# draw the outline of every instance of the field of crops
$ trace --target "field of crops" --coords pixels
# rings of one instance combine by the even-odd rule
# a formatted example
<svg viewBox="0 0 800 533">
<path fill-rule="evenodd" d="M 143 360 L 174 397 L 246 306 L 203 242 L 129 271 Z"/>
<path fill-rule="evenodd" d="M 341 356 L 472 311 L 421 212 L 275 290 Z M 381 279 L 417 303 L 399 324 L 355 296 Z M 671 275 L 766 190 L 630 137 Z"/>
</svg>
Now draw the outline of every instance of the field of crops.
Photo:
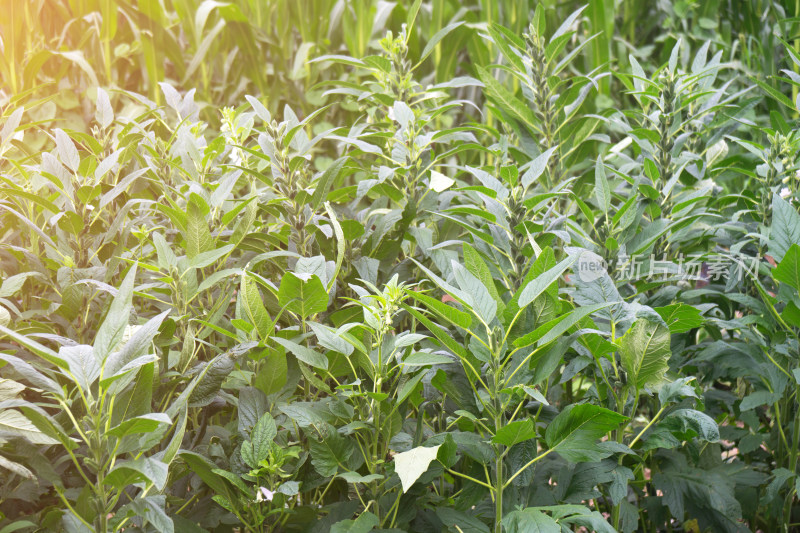
<svg viewBox="0 0 800 533">
<path fill-rule="evenodd" d="M 0 532 L 323 533 L 798 532 L 800 516 L 800 2 L 759 0 L 416 0 L 7 0 L 0 3 Z"/>
</svg>

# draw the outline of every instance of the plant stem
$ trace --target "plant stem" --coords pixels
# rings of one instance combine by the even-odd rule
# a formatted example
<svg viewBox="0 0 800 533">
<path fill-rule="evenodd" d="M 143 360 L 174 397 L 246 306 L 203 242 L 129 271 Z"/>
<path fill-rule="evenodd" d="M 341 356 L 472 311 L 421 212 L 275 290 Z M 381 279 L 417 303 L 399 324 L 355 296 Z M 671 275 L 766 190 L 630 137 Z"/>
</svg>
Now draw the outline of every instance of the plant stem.
<svg viewBox="0 0 800 533">
<path fill-rule="evenodd" d="M 789 465 L 789 469 L 793 474 L 797 472 L 798 450 L 800 443 L 800 409 L 795 405 L 795 412 L 793 423 L 793 432 L 791 446 Z M 791 492 L 787 497 L 783 514 L 784 526 L 784 530 L 788 531 L 788 525 L 791 521 L 791 517 L 792 503 L 794 499 Z M 797 403 L 798 394 L 800 394 L 800 385 L 795 385 L 795 404 Z"/>
<path fill-rule="evenodd" d="M 494 490 L 494 487 L 488 483 L 479 480 L 473 477 L 448 468 L 444 469 L 449 473 L 458 477 L 465 479 L 482 486 L 490 490 Z"/>
<path fill-rule="evenodd" d="M 514 474 L 505 481 L 505 487 L 512 483 L 515 478 L 517 477 L 528 468 L 552 452 L 552 449 L 548 449 L 527 463 L 522 467 Z"/>
<path fill-rule="evenodd" d="M 663 413 L 666 407 L 662 407 L 654 416 L 651 420 L 636 436 L 629 444 L 628 447 L 632 447 L 643 435 L 659 418 Z"/>
<path fill-rule="evenodd" d="M 496 489 L 496 499 L 495 504 L 496 512 L 494 533 L 502 533 L 503 503 L 504 480 L 503 475 L 503 455 L 499 454 L 496 459 Z"/>
</svg>

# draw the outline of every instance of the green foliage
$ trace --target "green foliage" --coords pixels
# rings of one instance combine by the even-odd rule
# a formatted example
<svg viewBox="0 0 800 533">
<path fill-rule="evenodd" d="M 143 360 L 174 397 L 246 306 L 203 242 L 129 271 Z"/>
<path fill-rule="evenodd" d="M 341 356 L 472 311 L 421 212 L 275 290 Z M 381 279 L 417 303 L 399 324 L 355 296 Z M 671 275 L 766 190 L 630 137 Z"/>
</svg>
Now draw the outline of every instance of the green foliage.
<svg viewBox="0 0 800 533">
<path fill-rule="evenodd" d="M 407 4 L 374 0 L 61 2 L 10 2 L 0 33 L 0 531 L 492 532 L 565 531 L 793 531 L 800 511 L 800 128 L 798 8 L 772 2 L 550 2 L 422 0 Z"/>
</svg>

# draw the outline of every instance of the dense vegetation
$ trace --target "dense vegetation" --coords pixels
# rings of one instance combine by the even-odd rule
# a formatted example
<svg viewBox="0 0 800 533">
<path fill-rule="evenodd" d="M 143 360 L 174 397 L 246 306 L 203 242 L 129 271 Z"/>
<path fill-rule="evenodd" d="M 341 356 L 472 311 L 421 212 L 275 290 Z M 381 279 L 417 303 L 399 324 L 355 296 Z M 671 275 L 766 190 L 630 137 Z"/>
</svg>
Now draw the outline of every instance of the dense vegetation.
<svg viewBox="0 0 800 533">
<path fill-rule="evenodd" d="M 0 532 L 390 532 L 513 533 L 575 531 L 797 531 L 800 526 L 800 167 L 800 6 L 760 0 L 711 0 L 706 2 L 443 0 L 409 3 L 366 0 L 11 0 L 0 22 Z"/>
</svg>

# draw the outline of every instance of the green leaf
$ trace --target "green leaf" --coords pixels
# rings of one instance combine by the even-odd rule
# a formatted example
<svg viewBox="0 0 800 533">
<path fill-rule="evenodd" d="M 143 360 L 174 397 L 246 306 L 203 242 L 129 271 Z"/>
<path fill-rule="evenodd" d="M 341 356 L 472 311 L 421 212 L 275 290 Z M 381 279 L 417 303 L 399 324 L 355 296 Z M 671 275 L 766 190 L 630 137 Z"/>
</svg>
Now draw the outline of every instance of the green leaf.
<svg viewBox="0 0 800 533">
<path fill-rule="evenodd" d="M 165 495 L 152 495 L 145 497 L 137 497 L 129 504 L 124 507 L 121 511 L 124 517 L 126 509 L 131 509 L 140 517 L 145 519 L 153 529 L 159 533 L 174 533 L 175 526 L 172 519 L 165 511 Z"/>
<path fill-rule="evenodd" d="M 15 274 L 4 279 L 0 284 L 0 298 L 9 298 L 17 293 L 23 286 L 26 280 L 30 277 L 42 277 L 38 272 L 26 272 L 25 273 Z"/>
<path fill-rule="evenodd" d="M 252 387 L 244 387 L 239 390 L 238 413 L 238 430 L 240 434 L 245 436 L 250 434 L 253 428 L 259 420 L 268 410 L 267 396 L 257 389 Z"/>
<path fill-rule="evenodd" d="M 452 324 L 466 330 L 472 323 L 472 315 L 466 312 L 460 310 L 427 295 L 407 289 L 407 293 L 420 302 L 424 304 L 432 311 Z"/>
<path fill-rule="evenodd" d="M 37 477 L 28 469 L 22 465 L 8 459 L 0 454 L 0 467 L 9 471 L 23 478 L 32 480 Z M 0 528 L 0 533 L 4 533 L 7 531 L 11 532 L 26 527 L 36 527 L 35 524 L 28 522 L 14 522 L 14 523 L 1 529 Z M 18 527 L 12 527 L 16 524 L 22 524 Z"/>
<path fill-rule="evenodd" d="M 68 365 L 66 361 L 60 357 L 57 353 L 24 335 L 22 335 L 13 330 L 9 329 L 4 326 L 0 325 L 0 333 L 9 337 L 13 340 L 29 350 L 33 353 L 60 368 L 67 369 Z"/>
<path fill-rule="evenodd" d="M 772 275 L 775 280 L 788 284 L 796 290 L 800 290 L 800 246 L 794 242 L 789 248 L 781 261 L 772 271 Z"/>
<path fill-rule="evenodd" d="M 525 71 L 525 64 L 520 56 L 519 51 L 525 49 L 525 43 L 523 39 L 514 32 L 497 23 L 490 23 L 487 28 L 488 32 L 495 44 L 500 50 L 505 58 L 521 72 Z M 538 14 L 540 10 L 537 5 L 536 13 Z M 538 33 L 543 34 L 543 30 Z"/>
<path fill-rule="evenodd" d="M 0 402 L 16 399 L 19 394 L 26 389 L 25 385 L 9 379 L 0 378 Z"/>
<path fill-rule="evenodd" d="M 691 384 L 696 378 L 694 377 L 684 377 L 676 380 L 676 381 L 663 384 L 659 391 L 659 401 L 663 407 L 670 403 L 677 402 L 686 397 L 698 398 L 694 388 Z"/>
<path fill-rule="evenodd" d="M 765 489 L 762 503 L 769 503 L 775 500 L 783 486 L 791 479 L 795 478 L 796 474 L 789 470 L 784 468 L 777 468 L 771 472 L 771 480 Z"/>
<path fill-rule="evenodd" d="M 205 406 L 212 402 L 226 377 L 234 370 L 234 363 L 227 353 L 221 354 L 202 366 L 197 382 L 193 381 L 187 388 L 189 392 L 188 403 L 190 407 L 200 407 Z"/>
<path fill-rule="evenodd" d="M 628 495 L 628 481 L 634 480 L 635 476 L 629 468 L 619 465 L 611 472 L 613 480 L 609 487 L 609 494 L 615 506 Z"/>
<path fill-rule="evenodd" d="M 339 331 L 319 323 L 313 322 L 307 322 L 316 336 L 319 344 L 327 349 L 347 355 L 351 355 L 354 350 L 354 346 L 340 335 Z"/>
<path fill-rule="evenodd" d="M 614 302 L 579 307 L 568 312 L 544 324 L 533 331 L 515 340 L 513 344 L 519 348 L 535 343 L 541 346 L 545 345 L 554 340 L 573 327 L 586 317 L 600 310 L 607 308 L 617 304 Z"/>
<path fill-rule="evenodd" d="M 114 437 L 121 438 L 128 435 L 153 432 L 162 424 L 172 424 L 171 420 L 166 414 L 160 413 L 152 413 L 139 416 L 126 420 L 117 426 L 108 431 L 106 434 Z"/>
<path fill-rule="evenodd" d="M 139 481 L 143 478 L 150 481 L 159 491 L 165 487 L 168 475 L 168 465 L 152 457 L 144 457 L 142 458 L 119 462 L 111 469 L 105 479 L 105 483 L 119 488 L 123 488 L 129 485 Z"/>
<path fill-rule="evenodd" d="M 516 444 L 536 437 L 536 432 L 532 419 L 525 419 L 523 420 L 517 420 L 506 425 L 498 429 L 491 441 L 494 443 L 501 444 L 510 447 Z"/>
<path fill-rule="evenodd" d="M 101 367 L 96 358 L 93 348 L 87 345 L 78 345 L 74 346 L 63 346 L 59 351 L 59 355 L 68 363 L 69 369 L 68 377 L 86 393 L 90 390 L 91 386 L 100 375 L 101 371 Z"/>
<path fill-rule="evenodd" d="M 672 468 L 653 474 L 652 481 L 654 488 L 661 491 L 663 495 L 663 502 L 669 509 L 672 516 L 679 520 L 684 520 L 687 508 L 696 510 L 707 518 L 717 517 L 718 528 L 711 527 L 707 529 L 717 531 L 737 531 L 742 524 L 737 520 L 741 517 L 741 505 L 736 497 L 734 484 L 730 482 L 729 477 L 721 473 L 694 468 L 685 471 Z M 718 521 L 725 520 L 724 525 Z"/>
<path fill-rule="evenodd" d="M 23 106 L 18 106 L 6 120 L 0 132 L 0 144 L 5 143 L 18 128 L 25 110 Z"/>
<path fill-rule="evenodd" d="M 340 466 L 346 466 L 355 449 L 355 446 L 352 440 L 341 435 L 338 432 L 331 428 L 321 440 L 309 439 L 310 452 L 312 459 L 312 464 L 318 473 L 324 477 L 330 477 L 336 475 Z"/>
<path fill-rule="evenodd" d="M 404 494 L 409 490 L 420 476 L 426 472 L 431 462 L 437 458 L 438 451 L 441 445 L 430 447 L 426 447 L 422 446 L 414 448 L 406 452 L 399 453 L 394 456 L 395 471 L 400 478 Z"/>
<path fill-rule="evenodd" d="M 132 299 L 137 268 L 135 263 L 130 268 L 110 306 L 103 322 L 98 330 L 93 344 L 94 354 L 98 361 L 104 362 L 111 353 L 116 350 L 123 337 L 125 330 L 128 325 L 132 306 Z"/>
<path fill-rule="evenodd" d="M 611 193 L 609 183 L 605 173 L 605 167 L 602 161 L 602 156 L 598 156 L 595 166 L 595 194 L 598 204 L 602 211 L 607 213 L 610 209 L 611 203 Z"/>
<path fill-rule="evenodd" d="M 754 77 L 750 77 L 751 81 L 757 84 L 765 93 L 778 102 L 789 108 L 790 110 L 795 111 L 795 107 L 791 100 L 784 94 L 767 83 Z"/>
<path fill-rule="evenodd" d="M 277 435 L 277 428 L 274 419 L 269 413 L 264 413 L 260 418 L 253 428 L 250 434 L 250 440 L 243 443 L 241 453 L 244 460 L 253 468 L 257 468 L 259 462 L 267 458 L 271 447 L 274 440 Z M 245 457 L 249 454 L 248 458 Z"/>
<path fill-rule="evenodd" d="M 573 24 L 578 18 L 582 12 L 586 9 L 587 5 L 585 5 L 578 8 L 572 12 L 567 16 L 561 24 L 556 30 L 550 38 L 551 42 L 560 36 L 565 35 L 571 28 Z"/>
<path fill-rule="evenodd" d="M 314 314 L 323 312 L 327 309 L 328 295 L 322 282 L 317 275 L 297 274 L 290 272 L 286 272 L 281 280 L 278 295 L 279 304 L 304 319 Z"/>
<path fill-rule="evenodd" d="M 380 524 L 378 517 L 369 511 L 365 511 L 355 520 L 348 519 L 339 521 L 331 526 L 330 533 L 368 533 Z"/>
<path fill-rule="evenodd" d="M 443 441 L 437 453 L 437 460 L 443 465 L 448 468 L 452 467 L 458 460 L 457 454 L 458 446 L 450 433 L 445 433 Z M 460 411 L 455 411 L 457 415 Z"/>
<path fill-rule="evenodd" d="M 273 394 L 281 390 L 287 382 L 287 378 L 288 368 L 286 355 L 282 351 L 269 349 L 267 354 L 262 360 L 261 366 L 253 381 L 253 385 L 267 395 Z"/>
<path fill-rule="evenodd" d="M 489 97 L 497 103 L 502 110 L 517 118 L 533 132 L 540 133 L 539 122 L 535 115 L 528 105 L 518 99 L 504 86 L 495 79 L 489 72 L 479 65 L 475 66 L 479 79 L 485 84 L 485 90 Z"/>
<path fill-rule="evenodd" d="M 611 526 L 599 511 L 589 511 L 586 509 L 580 513 L 560 519 L 560 524 L 564 527 L 571 529 L 577 526 L 583 526 L 577 530 L 584 530 L 591 531 L 595 533 L 618 533 L 618 531 Z M 627 503 L 627 499 L 623 502 Z M 587 514 L 581 514 L 585 512 Z"/>
<path fill-rule="evenodd" d="M 129 388 L 116 396 L 113 412 L 112 420 L 111 424 L 118 424 L 122 422 L 126 419 L 152 412 L 152 397 L 155 373 L 155 363 L 148 363 L 141 367 L 135 375 L 136 379 L 132 388 Z M 172 413 L 168 410 L 167 415 L 173 420 L 177 414 L 177 411 Z"/>
<path fill-rule="evenodd" d="M 41 408 L 35 405 L 24 402 L 20 409 L 28 419 L 41 432 L 55 440 L 67 449 L 72 450 L 78 447 L 76 440 L 69 437 L 61 425 L 51 416 Z"/>
<path fill-rule="evenodd" d="M 553 146 L 535 158 L 521 178 L 521 182 L 523 187 L 527 188 L 537 180 L 544 172 L 547 168 L 550 159 L 557 149 L 557 146 Z"/>
<path fill-rule="evenodd" d="M 420 372 L 409 380 L 405 381 L 398 391 L 396 400 L 394 404 L 401 405 L 416 388 L 418 386 L 425 374 L 425 372 Z"/>
<path fill-rule="evenodd" d="M 444 506 L 439 506 L 435 510 L 436 514 L 443 524 L 447 524 L 449 528 L 445 531 L 456 533 L 490 533 L 490 529 L 479 519 L 471 514 L 448 507 Z"/>
<path fill-rule="evenodd" d="M 689 440 L 695 436 L 709 442 L 717 442 L 720 438 L 719 430 L 715 421 L 710 417 L 704 413 L 693 409 L 679 409 L 670 413 L 659 425 L 667 428 L 674 434 L 683 440 Z"/>
<path fill-rule="evenodd" d="M 169 268 L 178 264 L 178 260 L 170 245 L 161 233 L 154 233 L 152 237 L 153 246 L 155 247 L 157 255 L 158 265 L 163 271 L 168 272 Z"/>
<path fill-rule="evenodd" d="M 452 260 L 451 264 L 456 281 L 463 293 L 467 303 L 478 316 L 488 325 L 495 318 L 497 311 L 497 303 L 491 296 L 488 290 L 480 280 L 469 272 L 464 266 Z"/>
<path fill-rule="evenodd" d="M 343 167 L 349 156 L 343 156 L 335 161 L 322 172 L 316 183 L 316 186 L 310 204 L 314 211 L 318 210 L 324 201 L 331 187 L 338 177 Z"/>
<path fill-rule="evenodd" d="M 18 411 L 11 409 L 3 409 L 0 413 L 0 434 L 8 436 L 14 436 L 23 438 L 34 444 L 43 444 L 48 445 L 57 444 L 59 441 L 50 437 L 38 429 L 28 418 Z"/>
<path fill-rule="evenodd" d="M 278 337 L 271 337 L 274 341 L 282 346 L 297 357 L 297 359 L 315 368 L 328 369 L 328 360 L 323 354 L 289 340 Z"/>
<path fill-rule="evenodd" d="M 187 231 L 185 236 L 187 257 L 191 260 L 200 254 L 212 250 L 214 246 L 213 239 L 201 207 L 194 201 L 189 201 L 187 208 Z"/>
<path fill-rule="evenodd" d="M 638 390 L 656 385 L 663 381 L 665 374 L 668 369 L 668 361 L 671 354 L 669 329 L 663 325 L 641 318 L 619 339 L 619 347 L 622 365 L 627 374 L 628 382 Z"/>
<path fill-rule="evenodd" d="M 105 387 L 109 384 L 112 378 L 119 377 L 125 373 L 139 367 L 131 365 L 136 359 L 142 364 L 141 356 L 152 349 L 152 340 L 158 333 L 162 323 L 170 315 L 170 309 L 157 315 L 141 326 L 136 326 L 133 333 L 124 345 L 117 351 L 112 352 L 106 360 L 101 377 L 101 385 Z"/>
<path fill-rule="evenodd" d="M 204 268 L 214 263 L 224 256 L 230 253 L 234 248 L 234 244 L 229 244 L 204 252 L 198 254 L 188 262 L 187 268 L 197 269 Z"/>
<path fill-rule="evenodd" d="M 611 453 L 598 445 L 596 441 L 618 427 L 627 417 L 604 408 L 589 404 L 573 404 L 564 409 L 549 425 L 545 433 L 545 440 L 550 450 L 558 452 L 562 457 L 571 462 L 597 461 L 607 456 Z"/>
<path fill-rule="evenodd" d="M 434 50 L 436 46 L 444 37 L 455 29 L 464 24 L 464 21 L 461 21 L 452 23 L 437 31 L 428 41 L 420 56 L 419 63 L 421 64 Z"/>
<path fill-rule="evenodd" d="M 334 417 L 327 407 L 318 403 L 312 402 L 295 402 L 290 405 L 280 405 L 279 410 L 299 426 L 303 428 L 314 426 L 318 427 L 327 423 L 333 421 Z"/>
<path fill-rule="evenodd" d="M 762 390 L 758 390 L 744 397 L 740 403 L 739 408 L 741 412 L 754 409 L 763 405 L 773 405 L 783 398 L 783 393 L 773 392 Z"/>
<path fill-rule="evenodd" d="M 358 483 L 362 484 L 366 484 L 383 479 L 385 476 L 378 474 L 371 474 L 364 476 L 356 472 L 345 472 L 337 474 L 337 477 L 344 479 L 346 482 L 355 484 Z"/>
<path fill-rule="evenodd" d="M 329 218 L 336 237 L 337 247 L 337 257 L 334 272 L 326 287 L 326 292 L 330 293 L 333 289 L 335 282 L 339 275 L 346 251 L 347 244 L 345 238 L 343 229 L 337 218 L 334 210 L 329 202 L 325 202 L 324 206 Z"/>
<path fill-rule="evenodd" d="M 85 525 L 85 521 L 80 520 L 73 510 L 67 510 L 67 512 L 63 513 L 61 517 L 61 529 L 66 533 L 94 533 L 93 529 Z"/>
<path fill-rule="evenodd" d="M 395 348 L 403 348 L 414 345 L 419 342 L 429 337 L 427 335 L 416 333 L 405 332 L 396 336 L 394 340 L 394 344 Z"/>
<path fill-rule="evenodd" d="M 58 394 L 62 391 L 61 386 L 55 381 L 46 376 L 41 372 L 34 368 L 31 364 L 24 360 L 9 354 L 0 353 L 0 361 L 5 361 L 13 367 L 18 374 L 34 387 Z"/>
<path fill-rule="evenodd" d="M 107 92 L 98 86 L 97 93 L 95 119 L 100 126 L 104 129 L 111 125 L 114 119 L 114 112 Z"/>
<path fill-rule="evenodd" d="M 464 365 L 467 376 L 473 381 L 477 379 L 477 372 L 480 365 L 476 357 L 467 350 L 458 342 L 454 339 L 450 333 L 433 322 L 419 311 L 403 303 L 402 307 L 417 319 L 421 323 L 449 350 L 467 364 Z"/>
<path fill-rule="evenodd" d="M 698 309 L 693 306 L 681 303 L 660 307 L 654 308 L 668 326 L 671 333 L 678 333 L 685 332 L 700 327 L 705 321 Z"/>
<path fill-rule="evenodd" d="M 244 312 L 248 321 L 254 326 L 262 341 L 266 341 L 273 329 L 274 325 L 263 303 L 262 298 L 257 286 L 254 281 L 250 279 L 246 273 L 242 273 L 240 287 L 240 296 L 241 308 Z"/>
<path fill-rule="evenodd" d="M 169 465 L 175 457 L 180 449 L 186 430 L 188 415 L 188 408 L 184 408 L 179 416 L 178 422 L 174 426 L 173 436 L 161 455 L 161 460 Z"/>
<path fill-rule="evenodd" d="M 73 172 L 77 172 L 80 164 L 80 157 L 73 141 L 62 129 L 56 128 L 54 131 L 57 151 L 62 162 Z"/>
<path fill-rule="evenodd" d="M 420 366 L 424 366 L 442 364 L 448 364 L 454 362 L 452 358 L 442 354 L 425 352 L 416 352 L 403 359 L 402 364 L 409 367 Z"/>
<path fill-rule="evenodd" d="M 462 246 L 463 253 L 466 269 L 481 281 L 497 304 L 497 313 L 502 314 L 505 304 L 498 291 L 490 270 L 479 253 L 468 243 L 464 242 Z"/>
<path fill-rule="evenodd" d="M 522 290 L 519 297 L 518 304 L 520 308 L 524 308 L 545 291 L 551 285 L 559 279 L 563 273 L 577 261 L 579 255 L 575 254 L 566 258 L 552 268 L 546 271 L 529 282 Z"/>
<path fill-rule="evenodd" d="M 181 451 L 180 456 L 187 464 L 193 473 L 197 475 L 217 494 L 227 495 L 229 499 L 233 497 L 233 493 L 228 483 L 225 479 L 215 473 L 216 465 L 203 456 L 193 452 L 187 451 Z"/>
<path fill-rule="evenodd" d="M 561 533 L 561 527 L 554 519 L 534 508 L 529 508 L 522 510 L 512 511 L 503 517 L 502 522 L 504 529 L 507 533 Z"/>
<path fill-rule="evenodd" d="M 772 224 L 770 228 L 768 246 L 769 252 L 776 262 L 780 263 L 789 249 L 794 244 L 800 244 L 800 216 L 792 205 L 782 198 L 777 194 L 773 195 L 772 212 Z"/>
<path fill-rule="evenodd" d="M 249 95 L 245 95 L 245 98 L 251 105 L 256 114 L 266 125 L 272 121 L 272 117 L 270 113 L 267 109 L 259 100 L 254 97 Z"/>
</svg>

